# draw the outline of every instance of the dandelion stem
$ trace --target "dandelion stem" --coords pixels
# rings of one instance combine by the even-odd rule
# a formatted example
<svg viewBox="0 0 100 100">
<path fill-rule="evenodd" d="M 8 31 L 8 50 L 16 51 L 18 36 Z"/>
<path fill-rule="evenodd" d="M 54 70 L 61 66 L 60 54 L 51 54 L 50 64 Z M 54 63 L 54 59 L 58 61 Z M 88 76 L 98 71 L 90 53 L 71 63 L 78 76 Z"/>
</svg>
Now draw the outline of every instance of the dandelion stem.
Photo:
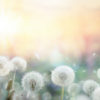
<svg viewBox="0 0 100 100">
<path fill-rule="evenodd" d="M 13 78 L 13 87 L 14 85 L 15 80 L 16 76 L 16 70 L 15 70 Z"/>
<path fill-rule="evenodd" d="M 64 87 L 62 87 L 61 92 L 61 100 L 63 100 L 64 96 Z"/>
</svg>

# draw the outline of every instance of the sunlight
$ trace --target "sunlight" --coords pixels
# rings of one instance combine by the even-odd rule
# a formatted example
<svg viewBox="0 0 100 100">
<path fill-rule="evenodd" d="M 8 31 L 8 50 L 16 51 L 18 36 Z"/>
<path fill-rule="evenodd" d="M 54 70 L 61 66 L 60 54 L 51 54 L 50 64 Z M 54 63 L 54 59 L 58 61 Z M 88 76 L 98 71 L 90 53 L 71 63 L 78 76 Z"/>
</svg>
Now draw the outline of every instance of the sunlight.
<svg viewBox="0 0 100 100">
<path fill-rule="evenodd" d="M 8 12 L 10 13 L 5 13 L 3 9 L 0 14 L 0 34 L 5 35 L 9 34 L 13 34 L 17 32 L 18 32 L 19 28 L 19 23 L 21 19 L 20 17 L 16 18 L 17 17 L 12 14 L 14 13 Z"/>
</svg>

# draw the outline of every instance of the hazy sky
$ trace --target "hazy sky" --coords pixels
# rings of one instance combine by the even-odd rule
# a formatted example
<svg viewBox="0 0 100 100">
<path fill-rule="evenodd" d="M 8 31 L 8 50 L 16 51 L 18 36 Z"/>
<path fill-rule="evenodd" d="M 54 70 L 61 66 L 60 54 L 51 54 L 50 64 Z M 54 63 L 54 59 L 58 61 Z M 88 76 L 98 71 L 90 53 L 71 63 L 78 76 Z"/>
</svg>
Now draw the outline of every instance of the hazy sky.
<svg viewBox="0 0 100 100">
<path fill-rule="evenodd" d="M 74 52 L 78 55 L 77 53 L 84 51 L 85 44 L 84 41 L 84 36 L 88 36 L 100 34 L 100 0 L 0 0 L 0 44 L 2 53 L 5 53 L 5 51 L 10 52 L 14 52 L 14 54 L 19 54 L 24 55 L 29 52 L 37 51 L 42 53 L 42 54 L 47 52 L 44 51 L 52 51 L 52 49 L 56 46 L 60 48 L 62 48 L 63 51 L 68 52 Z M 48 48 L 50 50 L 45 50 Z M 78 40 L 77 41 L 77 42 L 74 41 Z M 21 49 L 16 49 L 19 48 Z"/>
</svg>

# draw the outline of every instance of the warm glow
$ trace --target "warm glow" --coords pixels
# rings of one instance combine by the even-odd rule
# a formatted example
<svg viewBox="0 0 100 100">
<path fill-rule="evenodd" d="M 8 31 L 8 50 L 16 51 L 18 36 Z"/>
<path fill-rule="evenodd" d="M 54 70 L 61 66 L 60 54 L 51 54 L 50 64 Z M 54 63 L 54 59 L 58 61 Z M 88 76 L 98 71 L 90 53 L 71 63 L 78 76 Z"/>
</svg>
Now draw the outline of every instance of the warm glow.
<svg viewBox="0 0 100 100">
<path fill-rule="evenodd" d="M 81 55 L 83 51 L 84 52 L 88 45 L 87 42 L 94 42 L 96 38 L 98 38 L 100 34 L 100 0 L 88 0 L 82 1 L 78 0 L 0 0 L 0 54 L 18 55 L 25 56 L 29 56 L 33 54 L 39 55 L 44 57 L 50 55 L 52 51 L 56 49 L 55 48 L 59 49 L 59 51 L 63 52 L 66 54 L 71 54 L 76 56 Z M 100 43 L 97 40 L 98 44 Z M 87 39 L 89 36 L 89 40 Z M 95 42 L 94 45 L 96 44 Z"/>
<path fill-rule="evenodd" d="M 13 34 L 17 32 L 18 32 L 19 27 L 19 23 L 21 19 L 19 18 L 16 19 L 16 17 L 14 17 L 12 13 L 8 12 L 8 13 L 3 12 L 5 11 L 1 11 L 0 16 L 0 34 L 4 35 L 9 34 Z"/>
</svg>

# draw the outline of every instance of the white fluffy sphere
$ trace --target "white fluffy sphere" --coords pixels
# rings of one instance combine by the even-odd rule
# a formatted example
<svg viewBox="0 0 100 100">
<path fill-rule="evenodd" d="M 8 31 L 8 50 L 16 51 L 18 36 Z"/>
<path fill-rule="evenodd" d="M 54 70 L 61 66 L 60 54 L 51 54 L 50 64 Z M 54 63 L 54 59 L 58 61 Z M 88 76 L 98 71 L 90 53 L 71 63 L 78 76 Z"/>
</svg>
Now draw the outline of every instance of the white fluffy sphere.
<svg viewBox="0 0 100 100">
<path fill-rule="evenodd" d="M 93 93 L 92 96 L 93 100 L 100 100 L 100 87 L 98 88 L 96 88 Z"/>
<path fill-rule="evenodd" d="M 40 73 L 32 71 L 32 72 L 27 73 L 23 78 L 22 81 L 22 87 L 23 87 L 25 91 L 32 92 L 40 90 L 43 86 L 44 85 L 44 81 L 42 75 Z"/>
<path fill-rule="evenodd" d="M 60 66 L 58 67 L 52 71 L 52 75 L 51 78 L 53 83 L 59 86 L 67 86 L 71 84 L 74 80 L 75 76 L 74 72 L 70 67 L 66 66 Z"/>
<path fill-rule="evenodd" d="M 11 68 L 8 58 L 4 57 L 5 56 L 0 56 L 0 76 L 4 76 L 8 75 L 11 70 Z"/>
<path fill-rule="evenodd" d="M 67 92 L 71 95 L 75 95 L 79 93 L 80 92 L 80 88 L 79 84 L 75 83 L 73 83 L 70 85 L 69 86 L 67 90 Z"/>
<path fill-rule="evenodd" d="M 11 61 L 13 65 L 13 70 L 16 70 L 25 71 L 27 67 L 27 63 L 26 60 L 22 59 L 24 58 L 18 57 L 14 57 Z"/>
<path fill-rule="evenodd" d="M 92 80 L 88 80 L 84 82 L 83 89 L 84 92 L 89 95 L 98 87 L 99 87 L 99 85 L 96 81 Z"/>
</svg>

